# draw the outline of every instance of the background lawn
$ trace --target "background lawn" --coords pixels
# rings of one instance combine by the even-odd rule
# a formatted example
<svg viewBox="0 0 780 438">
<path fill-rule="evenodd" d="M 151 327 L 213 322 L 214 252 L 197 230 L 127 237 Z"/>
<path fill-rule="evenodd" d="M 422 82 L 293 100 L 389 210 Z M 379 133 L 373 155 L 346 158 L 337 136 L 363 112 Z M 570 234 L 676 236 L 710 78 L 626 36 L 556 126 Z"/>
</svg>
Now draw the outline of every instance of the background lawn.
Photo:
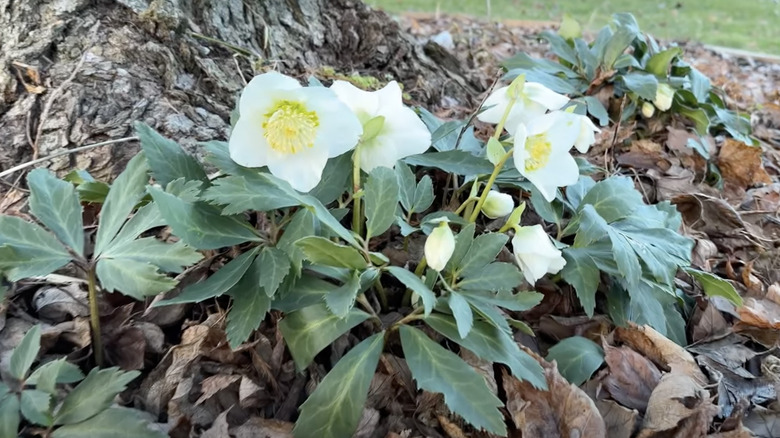
<svg viewBox="0 0 780 438">
<path fill-rule="evenodd" d="M 780 55 L 780 0 L 688 0 L 668 1 L 634 0 L 609 1 L 599 0 L 569 0 L 555 1 L 533 0 L 491 0 L 490 18 L 517 20 L 532 20 L 559 21 L 564 13 L 570 14 L 588 30 L 596 30 L 609 23 L 609 16 L 615 12 L 632 12 L 637 18 L 642 30 L 662 39 L 693 39 L 709 44 Z M 394 13 L 409 11 L 422 12 L 434 12 L 438 6 L 441 12 L 467 14 L 483 18 L 488 18 L 487 0 L 367 0 L 367 3 Z"/>
</svg>

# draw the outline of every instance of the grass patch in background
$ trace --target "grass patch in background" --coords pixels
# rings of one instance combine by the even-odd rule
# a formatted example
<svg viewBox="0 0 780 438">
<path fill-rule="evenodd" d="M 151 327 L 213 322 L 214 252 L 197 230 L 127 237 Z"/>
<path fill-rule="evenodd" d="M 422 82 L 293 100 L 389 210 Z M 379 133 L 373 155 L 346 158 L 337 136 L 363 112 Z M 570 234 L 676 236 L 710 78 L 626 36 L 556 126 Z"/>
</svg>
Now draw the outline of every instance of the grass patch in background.
<svg viewBox="0 0 780 438">
<path fill-rule="evenodd" d="M 588 30 L 597 30 L 610 22 L 611 14 L 618 12 L 632 12 L 636 17 L 642 30 L 661 39 L 690 39 L 709 44 L 780 55 L 780 0 L 698 0 L 660 1 L 634 0 L 611 1 L 595 0 L 571 0 L 555 1 L 533 0 L 491 0 L 490 16 L 495 19 L 559 21 L 565 12 L 570 14 Z M 439 7 L 440 12 L 467 14 L 480 18 L 488 18 L 487 0 L 365 0 L 369 4 L 395 14 L 408 11 L 421 12 L 434 12 Z"/>
</svg>

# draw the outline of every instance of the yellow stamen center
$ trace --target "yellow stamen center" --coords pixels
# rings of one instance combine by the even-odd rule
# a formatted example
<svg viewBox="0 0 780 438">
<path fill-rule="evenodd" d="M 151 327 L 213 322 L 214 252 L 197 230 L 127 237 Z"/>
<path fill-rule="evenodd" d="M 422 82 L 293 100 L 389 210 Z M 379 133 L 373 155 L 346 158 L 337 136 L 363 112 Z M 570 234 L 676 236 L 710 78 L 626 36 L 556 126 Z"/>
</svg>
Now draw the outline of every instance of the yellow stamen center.
<svg viewBox="0 0 780 438">
<path fill-rule="evenodd" d="M 534 171 L 546 166 L 549 160 L 551 154 L 552 146 L 544 134 L 538 134 L 528 138 L 525 144 L 525 148 L 529 155 L 525 162 L 525 171 Z"/>
<path fill-rule="evenodd" d="M 265 139 L 275 151 L 287 154 L 295 154 L 302 150 L 313 146 L 319 124 L 318 115 L 313 111 L 308 111 L 302 103 L 284 100 L 276 103 L 264 116 L 264 120 L 262 124 Z"/>
</svg>

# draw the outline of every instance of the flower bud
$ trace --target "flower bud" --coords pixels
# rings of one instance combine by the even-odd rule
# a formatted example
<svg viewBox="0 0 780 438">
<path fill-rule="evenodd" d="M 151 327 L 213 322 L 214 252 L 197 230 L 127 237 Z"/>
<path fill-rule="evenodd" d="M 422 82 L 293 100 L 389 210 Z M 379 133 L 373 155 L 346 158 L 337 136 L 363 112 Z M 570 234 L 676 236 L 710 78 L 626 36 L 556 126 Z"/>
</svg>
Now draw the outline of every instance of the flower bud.
<svg viewBox="0 0 780 438">
<path fill-rule="evenodd" d="M 674 95 L 675 95 L 675 90 L 670 86 L 668 84 L 660 83 L 657 88 L 656 96 L 653 102 L 656 107 L 661 111 L 667 111 L 671 107 Z"/>
<path fill-rule="evenodd" d="M 424 247 L 424 252 L 428 266 L 437 271 L 442 271 L 452 256 L 455 248 L 455 238 L 446 220 L 442 220 L 439 224 L 431 233 L 426 240 Z"/>
<path fill-rule="evenodd" d="M 528 283 L 533 285 L 539 279 L 548 273 L 553 274 L 557 273 L 565 266 L 566 262 L 562 256 L 561 251 L 554 246 L 549 237 L 540 225 L 517 227 L 515 235 L 512 240 L 512 248 L 515 259 Z"/>
<path fill-rule="evenodd" d="M 641 108 L 641 114 L 646 118 L 650 118 L 654 115 L 655 111 L 655 106 L 650 102 L 644 102 Z"/>
<path fill-rule="evenodd" d="M 514 210 L 514 202 L 511 196 L 497 191 L 490 191 L 487 195 L 485 202 L 482 207 L 482 213 L 490 219 L 494 219 L 508 215 Z"/>
</svg>

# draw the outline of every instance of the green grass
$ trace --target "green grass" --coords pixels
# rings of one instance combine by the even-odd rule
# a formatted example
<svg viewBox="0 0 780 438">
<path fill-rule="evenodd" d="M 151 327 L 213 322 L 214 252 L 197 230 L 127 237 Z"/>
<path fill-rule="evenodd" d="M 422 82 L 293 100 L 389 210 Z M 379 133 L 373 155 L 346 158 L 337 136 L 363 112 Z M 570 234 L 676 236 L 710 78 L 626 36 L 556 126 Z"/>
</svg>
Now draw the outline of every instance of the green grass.
<svg viewBox="0 0 780 438">
<path fill-rule="evenodd" d="M 690 39 L 713 45 L 723 46 L 780 55 L 780 0 L 625 0 L 621 1 L 581 0 L 548 1 L 538 0 L 491 0 L 491 18 L 518 20 L 546 20 L 559 21 L 564 13 L 568 13 L 589 30 L 596 30 L 609 23 L 611 14 L 617 12 L 631 12 L 636 16 L 642 30 L 662 39 Z M 438 4 L 442 13 L 463 13 L 487 19 L 487 0 L 366 0 L 368 4 L 395 13 L 407 11 L 434 12 Z"/>
</svg>

